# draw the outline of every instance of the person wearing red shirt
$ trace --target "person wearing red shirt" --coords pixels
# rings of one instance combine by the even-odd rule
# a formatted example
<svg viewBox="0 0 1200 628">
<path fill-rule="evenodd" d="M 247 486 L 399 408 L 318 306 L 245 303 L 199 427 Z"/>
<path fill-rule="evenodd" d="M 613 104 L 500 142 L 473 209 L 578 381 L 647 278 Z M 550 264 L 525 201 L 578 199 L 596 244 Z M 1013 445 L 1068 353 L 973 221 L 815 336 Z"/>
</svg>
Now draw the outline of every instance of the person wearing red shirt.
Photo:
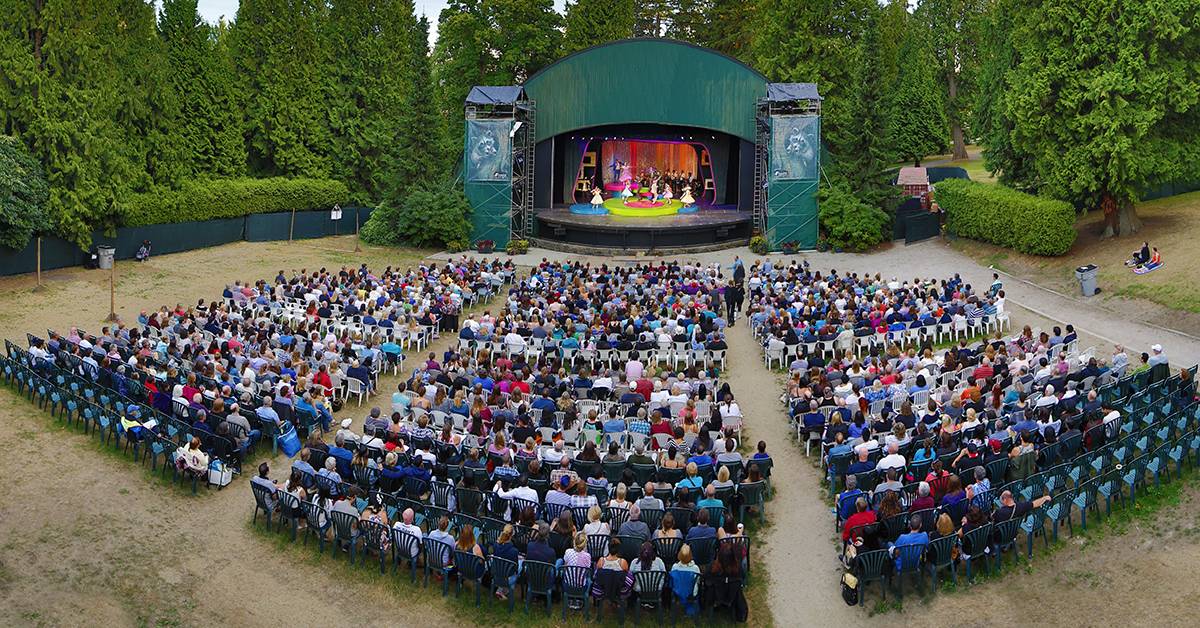
<svg viewBox="0 0 1200 628">
<path fill-rule="evenodd" d="M 635 391 L 643 396 L 644 399 L 649 400 L 653 391 L 653 385 L 650 379 L 644 377 L 637 380 L 635 384 Z"/>
<path fill-rule="evenodd" d="M 974 370 L 973 379 L 979 380 L 980 379 L 990 379 L 994 374 L 994 369 L 989 359 L 985 357 L 982 360 L 980 365 Z"/>
<path fill-rule="evenodd" d="M 327 370 L 327 365 L 321 364 L 317 373 L 313 375 L 313 383 L 323 388 L 327 391 L 332 391 L 332 382 Z"/>
<path fill-rule="evenodd" d="M 856 512 L 848 517 L 843 524 L 843 542 L 849 541 L 852 530 L 857 526 L 865 525 L 876 522 L 876 516 L 874 511 L 869 509 L 866 496 L 857 498 L 855 504 Z"/>
</svg>

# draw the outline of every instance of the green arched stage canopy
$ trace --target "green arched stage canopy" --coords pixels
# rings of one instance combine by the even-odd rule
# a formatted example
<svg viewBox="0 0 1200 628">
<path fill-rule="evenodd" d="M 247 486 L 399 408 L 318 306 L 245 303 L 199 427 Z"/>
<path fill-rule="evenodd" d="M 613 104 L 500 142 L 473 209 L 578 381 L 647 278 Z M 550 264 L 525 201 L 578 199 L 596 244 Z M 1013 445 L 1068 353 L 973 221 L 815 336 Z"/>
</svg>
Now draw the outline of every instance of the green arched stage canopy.
<svg viewBox="0 0 1200 628">
<path fill-rule="evenodd" d="M 767 82 L 765 77 L 747 66 L 718 52 L 675 40 L 642 38 L 618 41 L 589 48 L 563 58 L 530 77 L 524 85 L 527 96 L 537 103 L 536 142 L 578 129 L 608 125 L 643 123 L 696 127 L 727 133 L 753 143 L 755 139 L 755 102 L 765 94 Z"/>
<path fill-rule="evenodd" d="M 753 229 L 761 231 L 774 245 L 791 241 L 806 249 L 816 245 L 821 99 L 814 84 L 771 83 L 759 72 L 724 54 L 685 42 L 655 38 L 634 38 L 593 46 L 558 60 L 528 78 L 523 86 L 477 86 L 467 95 L 463 187 L 472 206 L 473 241 L 488 239 L 501 246 L 511 237 L 535 236 L 571 243 L 595 235 L 590 243 L 609 247 L 618 233 L 623 247 L 684 246 L 747 242 Z M 686 217 L 621 216 L 620 228 L 592 229 L 599 217 L 573 224 L 575 209 L 590 202 L 592 190 L 599 189 L 611 199 L 622 184 L 635 184 L 668 180 L 678 196 L 686 186 L 695 195 L 695 213 Z"/>
</svg>

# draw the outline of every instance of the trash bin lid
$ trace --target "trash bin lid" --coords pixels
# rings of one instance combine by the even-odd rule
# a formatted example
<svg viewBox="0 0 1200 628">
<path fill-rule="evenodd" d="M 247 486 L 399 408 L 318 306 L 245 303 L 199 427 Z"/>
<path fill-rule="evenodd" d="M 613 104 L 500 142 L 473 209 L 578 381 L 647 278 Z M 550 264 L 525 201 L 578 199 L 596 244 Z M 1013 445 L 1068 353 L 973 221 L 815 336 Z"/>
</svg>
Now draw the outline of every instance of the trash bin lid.
<svg viewBox="0 0 1200 628">
<path fill-rule="evenodd" d="M 1082 273 L 1089 272 L 1094 270 L 1098 267 L 1092 263 L 1087 265 L 1081 266 L 1076 269 L 1076 272 Z"/>
</svg>

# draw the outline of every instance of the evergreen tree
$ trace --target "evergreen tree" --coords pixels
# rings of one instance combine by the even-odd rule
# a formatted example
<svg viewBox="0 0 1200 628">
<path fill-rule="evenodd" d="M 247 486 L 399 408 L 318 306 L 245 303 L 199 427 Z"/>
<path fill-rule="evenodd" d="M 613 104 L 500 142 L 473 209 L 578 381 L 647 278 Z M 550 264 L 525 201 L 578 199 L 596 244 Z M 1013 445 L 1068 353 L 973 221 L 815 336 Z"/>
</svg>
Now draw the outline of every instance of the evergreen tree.
<svg viewBox="0 0 1200 628">
<path fill-rule="evenodd" d="M 177 182 L 179 176 L 178 139 L 171 126 L 179 107 L 165 80 L 165 55 L 156 33 L 153 7 L 137 0 L 64 0 L 52 3 L 8 7 L 7 15 L 25 15 L 27 31 L 19 46 L 10 40 L 7 49 L 32 55 L 34 63 L 14 61 L 13 65 L 23 72 L 35 67 L 30 93 L 18 96 L 30 102 L 10 113 L 11 125 L 45 169 L 51 189 L 47 210 L 58 234 L 86 247 L 94 229 L 113 228 L 120 220 L 120 200 L 130 192 L 145 190 L 152 184 Z M 18 74 L 14 80 L 30 79 L 29 74 Z"/>
<path fill-rule="evenodd" d="M 850 88 L 858 53 L 855 43 L 860 39 L 868 20 L 879 8 L 876 0 L 815 0 L 811 2 L 795 2 L 791 0 L 760 0 L 757 9 L 751 55 L 754 66 L 773 82 L 816 82 L 824 99 L 822 110 L 825 139 L 845 137 L 839 130 L 859 125 L 860 121 L 850 117 L 846 101 L 853 96 Z M 830 149 L 836 154 L 843 154 L 841 147 L 831 142 Z"/>
<path fill-rule="evenodd" d="M 1011 40 L 1015 20 L 1024 8 L 1028 0 L 991 0 L 980 21 L 978 48 L 979 61 L 978 86 L 975 91 L 972 112 L 972 123 L 982 145 L 985 166 L 1005 185 L 1018 188 L 1036 188 L 1036 176 L 1032 169 L 1032 158 L 1014 147 L 1012 140 L 1014 122 L 1007 113 L 1008 91 L 1007 75 L 1017 66 L 1018 54 Z"/>
<path fill-rule="evenodd" d="M 50 225 L 45 206 L 49 193 L 48 183 L 41 166 L 17 138 L 0 134 L 0 245 L 13 249 L 23 248 L 33 236 L 48 230 Z"/>
<path fill-rule="evenodd" d="M 488 24 L 479 0 L 451 0 L 439 16 L 438 38 L 434 45 L 433 60 L 434 95 L 440 118 L 445 121 L 441 153 L 449 156 L 461 154 L 465 136 L 463 117 L 465 100 L 472 86 L 486 84 L 493 69 L 488 43 L 490 37 Z"/>
<path fill-rule="evenodd" d="M 174 124 L 179 135 L 183 152 L 181 163 L 189 176 L 207 176 L 228 177 L 244 173 L 246 157 L 240 109 L 236 104 L 232 59 L 228 55 L 228 47 L 218 43 L 222 27 L 210 25 L 202 20 L 197 10 L 197 0 L 164 0 L 158 24 L 159 33 L 165 44 L 169 71 L 167 77 L 168 84 L 179 100 L 179 114 Z"/>
<path fill-rule="evenodd" d="M 984 7 L 985 0 L 921 0 L 920 11 L 928 21 L 933 43 L 934 54 L 938 62 L 940 80 L 944 90 L 947 116 L 951 139 L 953 159 L 967 159 L 964 123 L 968 115 L 978 62 L 976 41 Z"/>
<path fill-rule="evenodd" d="M 249 166 L 254 174 L 262 176 L 289 176 L 326 177 L 333 170 L 330 155 L 332 149 L 328 110 L 331 88 L 328 82 L 330 59 L 325 26 L 329 10 L 326 3 L 315 0 L 241 0 L 233 32 L 233 47 L 242 89 L 245 93 L 244 105 Z"/>
<path fill-rule="evenodd" d="M 858 125 L 834 129 L 832 137 L 827 136 L 830 142 L 840 147 L 840 152 L 832 165 L 837 174 L 846 179 L 858 198 L 874 207 L 888 209 L 896 195 L 896 188 L 890 182 L 888 149 L 886 145 L 888 125 L 880 58 L 880 19 L 871 18 L 859 44 L 858 61 L 850 88 L 853 96 L 847 99 L 848 117 L 859 121 Z"/>
<path fill-rule="evenodd" d="M 493 84 L 520 84 L 537 71 L 559 58 L 562 38 L 560 29 L 562 18 L 554 9 L 553 0 L 484 0 L 484 9 L 490 26 L 489 43 L 495 57 L 495 70 L 492 76 Z"/>
<path fill-rule="evenodd" d="M 431 58 L 428 42 L 430 24 L 423 16 L 417 24 L 410 38 L 410 60 L 414 85 L 403 126 L 410 130 L 410 138 L 405 148 L 407 167 L 400 169 L 399 181 L 439 181 L 445 177 L 448 169 L 440 141 L 444 131 L 443 121 L 440 117 L 435 103 L 430 96 L 434 87 L 432 75 Z"/>
<path fill-rule="evenodd" d="M 900 50 L 900 66 L 896 85 L 887 106 L 889 145 L 896 154 L 918 166 L 925 155 L 940 153 L 946 146 L 946 131 L 947 127 L 945 107 L 935 72 L 936 64 L 925 25 L 918 18 L 909 21 Z"/>
<path fill-rule="evenodd" d="M 668 36 L 671 29 L 674 12 L 674 4 L 676 0 L 635 0 L 635 5 L 634 37 L 659 37 Z"/>
<path fill-rule="evenodd" d="M 376 204 L 382 197 L 382 188 L 408 184 L 411 171 L 405 164 L 424 158 L 414 153 L 412 138 L 427 131 L 412 128 L 408 123 L 408 110 L 419 101 L 411 43 L 418 30 L 413 0 L 395 0 L 380 3 L 373 0 L 336 0 L 331 4 L 327 29 L 332 54 L 329 109 L 329 123 L 335 149 L 332 156 L 336 178 L 345 182 L 355 203 Z"/>
<path fill-rule="evenodd" d="M 578 0 L 565 5 L 565 30 L 562 53 L 564 55 L 595 45 L 616 40 L 632 37 L 634 25 L 634 0 Z"/>
<path fill-rule="evenodd" d="M 900 63 L 900 50 L 911 16 L 908 10 L 908 0 L 890 0 L 885 6 L 881 7 L 879 21 L 879 70 L 883 88 L 885 93 L 889 93 L 894 90 L 898 82 Z"/>
<path fill-rule="evenodd" d="M 751 61 L 751 30 L 753 26 L 753 17 L 756 5 L 761 0 L 710 0 L 710 6 L 706 12 L 706 23 L 704 29 L 699 33 L 694 41 L 698 44 L 718 51 L 745 62 Z"/>
<path fill-rule="evenodd" d="M 670 28 L 664 35 L 669 38 L 690 42 L 702 45 L 713 29 L 713 18 L 714 0 L 670 0 Z"/>
</svg>

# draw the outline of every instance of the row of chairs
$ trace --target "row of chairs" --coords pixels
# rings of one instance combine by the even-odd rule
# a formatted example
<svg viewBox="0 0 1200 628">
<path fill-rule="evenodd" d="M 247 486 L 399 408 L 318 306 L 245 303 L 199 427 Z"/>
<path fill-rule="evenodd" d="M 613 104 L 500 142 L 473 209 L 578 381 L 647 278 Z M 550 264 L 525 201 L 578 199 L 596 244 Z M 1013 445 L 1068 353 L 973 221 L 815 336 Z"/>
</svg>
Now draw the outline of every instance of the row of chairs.
<svg viewBox="0 0 1200 628">
<path fill-rule="evenodd" d="M 421 536 L 338 511 L 326 512 L 317 504 L 278 490 L 273 496 L 268 488 L 251 483 L 255 499 L 254 524 L 261 510 L 268 530 L 274 525 L 276 532 L 290 528 L 293 542 L 298 538 L 298 522 L 305 522 L 304 544 L 314 537 L 323 556 L 327 533 L 332 537 L 331 556 L 344 547 L 351 565 L 377 562 L 381 575 L 407 570 L 413 584 L 423 572 L 423 587 L 428 587 L 431 573 L 441 579 L 443 596 L 448 595 L 451 577 L 456 576 L 459 595 L 467 582 L 475 587 L 476 606 L 480 606 L 482 590 L 489 587 L 492 593 L 514 581 L 522 590 L 526 614 L 533 599 L 542 598 L 549 616 L 554 596 L 562 597 L 562 618 L 565 622 L 569 602 L 576 602 L 590 620 L 590 606 L 595 603 L 598 621 L 602 619 L 604 601 L 615 605 L 623 622 L 626 608 L 619 596 L 626 572 L 597 570 L 590 566 L 558 566 L 528 559 L 519 564 L 492 554 L 482 557 L 426 535 L 437 523 L 425 517 Z M 652 541 L 667 570 L 637 572 L 634 576 L 637 590 L 636 621 L 642 607 L 655 610 L 660 623 L 664 604 L 670 604 L 672 618 L 685 608 L 701 602 L 712 612 L 720 603 L 712 594 L 729 586 L 741 587 L 750 574 L 731 583 L 709 569 L 720 544 L 729 544 L 750 564 L 750 538 L 742 537 L 695 539 L 688 543 L 701 574 L 669 570 L 685 541 L 681 538 L 659 538 Z M 637 558 L 642 538 L 617 535 L 589 535 L 588 551 L 594 558 L 608 554 L 608 544 L 616 538 L 621 556 L 631 562 Z M 499 530 L 469 517 L 455 518 L 447 531 L 455 537 L 463 526 L 473 526 L 484 547 L 491 548 L 498 538 Z M 531 528 L 514 526 L 513 544 L 523 553 L 535 531 Z M 573 541 L 568 537 L 553 532 L 547 542 L 560 558 Z M 515 608 L 516 592 L 508 598 L 509 613 Z M 700 594 L 692 594 L 697 578 L 701 580 Z M 594 596 L 597 587 L 604 595 Z M 687 591 L 685 596 L 674 591 Z"/>
<path fill-rule="evenodd" d="M 990 561 L 993 571 L 1000 571 L 1006 553 L 1012 553 L 1014 563 L 1021 552 L 1019 535 L 1024 534 L 1026 559 L 1032 559 L 1035 538 L 1041 536 L 1045 547 L 1063 525 L 1074 535 L 1074 513 L 1078 511 L 1081 528 L 1086 529 L 1089 514 L 1100 517 L 1102 501 L 1104 516 L 1111 515 L 1114 506 L 1135 507 L 1139 494 L 1175 478 L 1183 478 L 1184 464 L 1200 468 L 1200 405 L 1192 403 L 1180 409 L 1171 398 L 1162 398 L 1136 409 L 1120 427 L 1120 436 L 1097 450 L 1086 452 L 1051 469 L 992 490 L 990 498 L 997 498 L 1006 489 L 1019 501 L 1028 501 L 1047 494 L 1052 498 L 1023 517 L 986 523 L 965 533 L 961 540 L 955 535 L 933 540 L 928 546 L 899 546 L 900 570 L 891 572 L 892 555 L 886 548 L 859 552 L 853 562 L 860 586 L 879 580 L 882 595 L 886 598 L 887 584 L 892 582 L 903 596 L 903 578 L 914 575 L 921 587 L 927 574 L 936 590 L 938 572 L 949 570 L 956 583 L 959 562 L 965 567 L 970 582 L 973 564 L 982 558 L 985 569 Z M 902 521 L 881 522 L 887 539 L 902 528 Z M 952 557 L 952 550 L 958 545 L 964 558 L 956 562 Z M 865 531 L 854 530 L 852 536 Z"/>
<path fill-rule="evenodd" d="M 122 396 L 87 379 L 47 365 L 34 368 L 32 357 L 9 342 L 7 356 L 0 356 L 0 371 L 6 384 L 14 386 L 18 393 L 68 426 L 82 429 L 84 433 L 98 438 L 106 446 L 110 444 L 142 466 L 149 461 L 152 471 L 164 477 L 169 469 L 173 483 L 190 480 L 193 494 L 197 493 L 202 477 L 194 473 L 185 477 L 174 464 L 179 450 L 195 436 L 201 438 L 203 450 L 215 460 L 220 460 L 236 476 L 239 465 L 237 447 L 229 438 L 209 432 L 193 430 L 190 425 Z M 146 422 L 152 417 L 159 422 L 154 429 L 135 438 L 125 430 L 120 418 L 135 412 Z"/>
</svg>

